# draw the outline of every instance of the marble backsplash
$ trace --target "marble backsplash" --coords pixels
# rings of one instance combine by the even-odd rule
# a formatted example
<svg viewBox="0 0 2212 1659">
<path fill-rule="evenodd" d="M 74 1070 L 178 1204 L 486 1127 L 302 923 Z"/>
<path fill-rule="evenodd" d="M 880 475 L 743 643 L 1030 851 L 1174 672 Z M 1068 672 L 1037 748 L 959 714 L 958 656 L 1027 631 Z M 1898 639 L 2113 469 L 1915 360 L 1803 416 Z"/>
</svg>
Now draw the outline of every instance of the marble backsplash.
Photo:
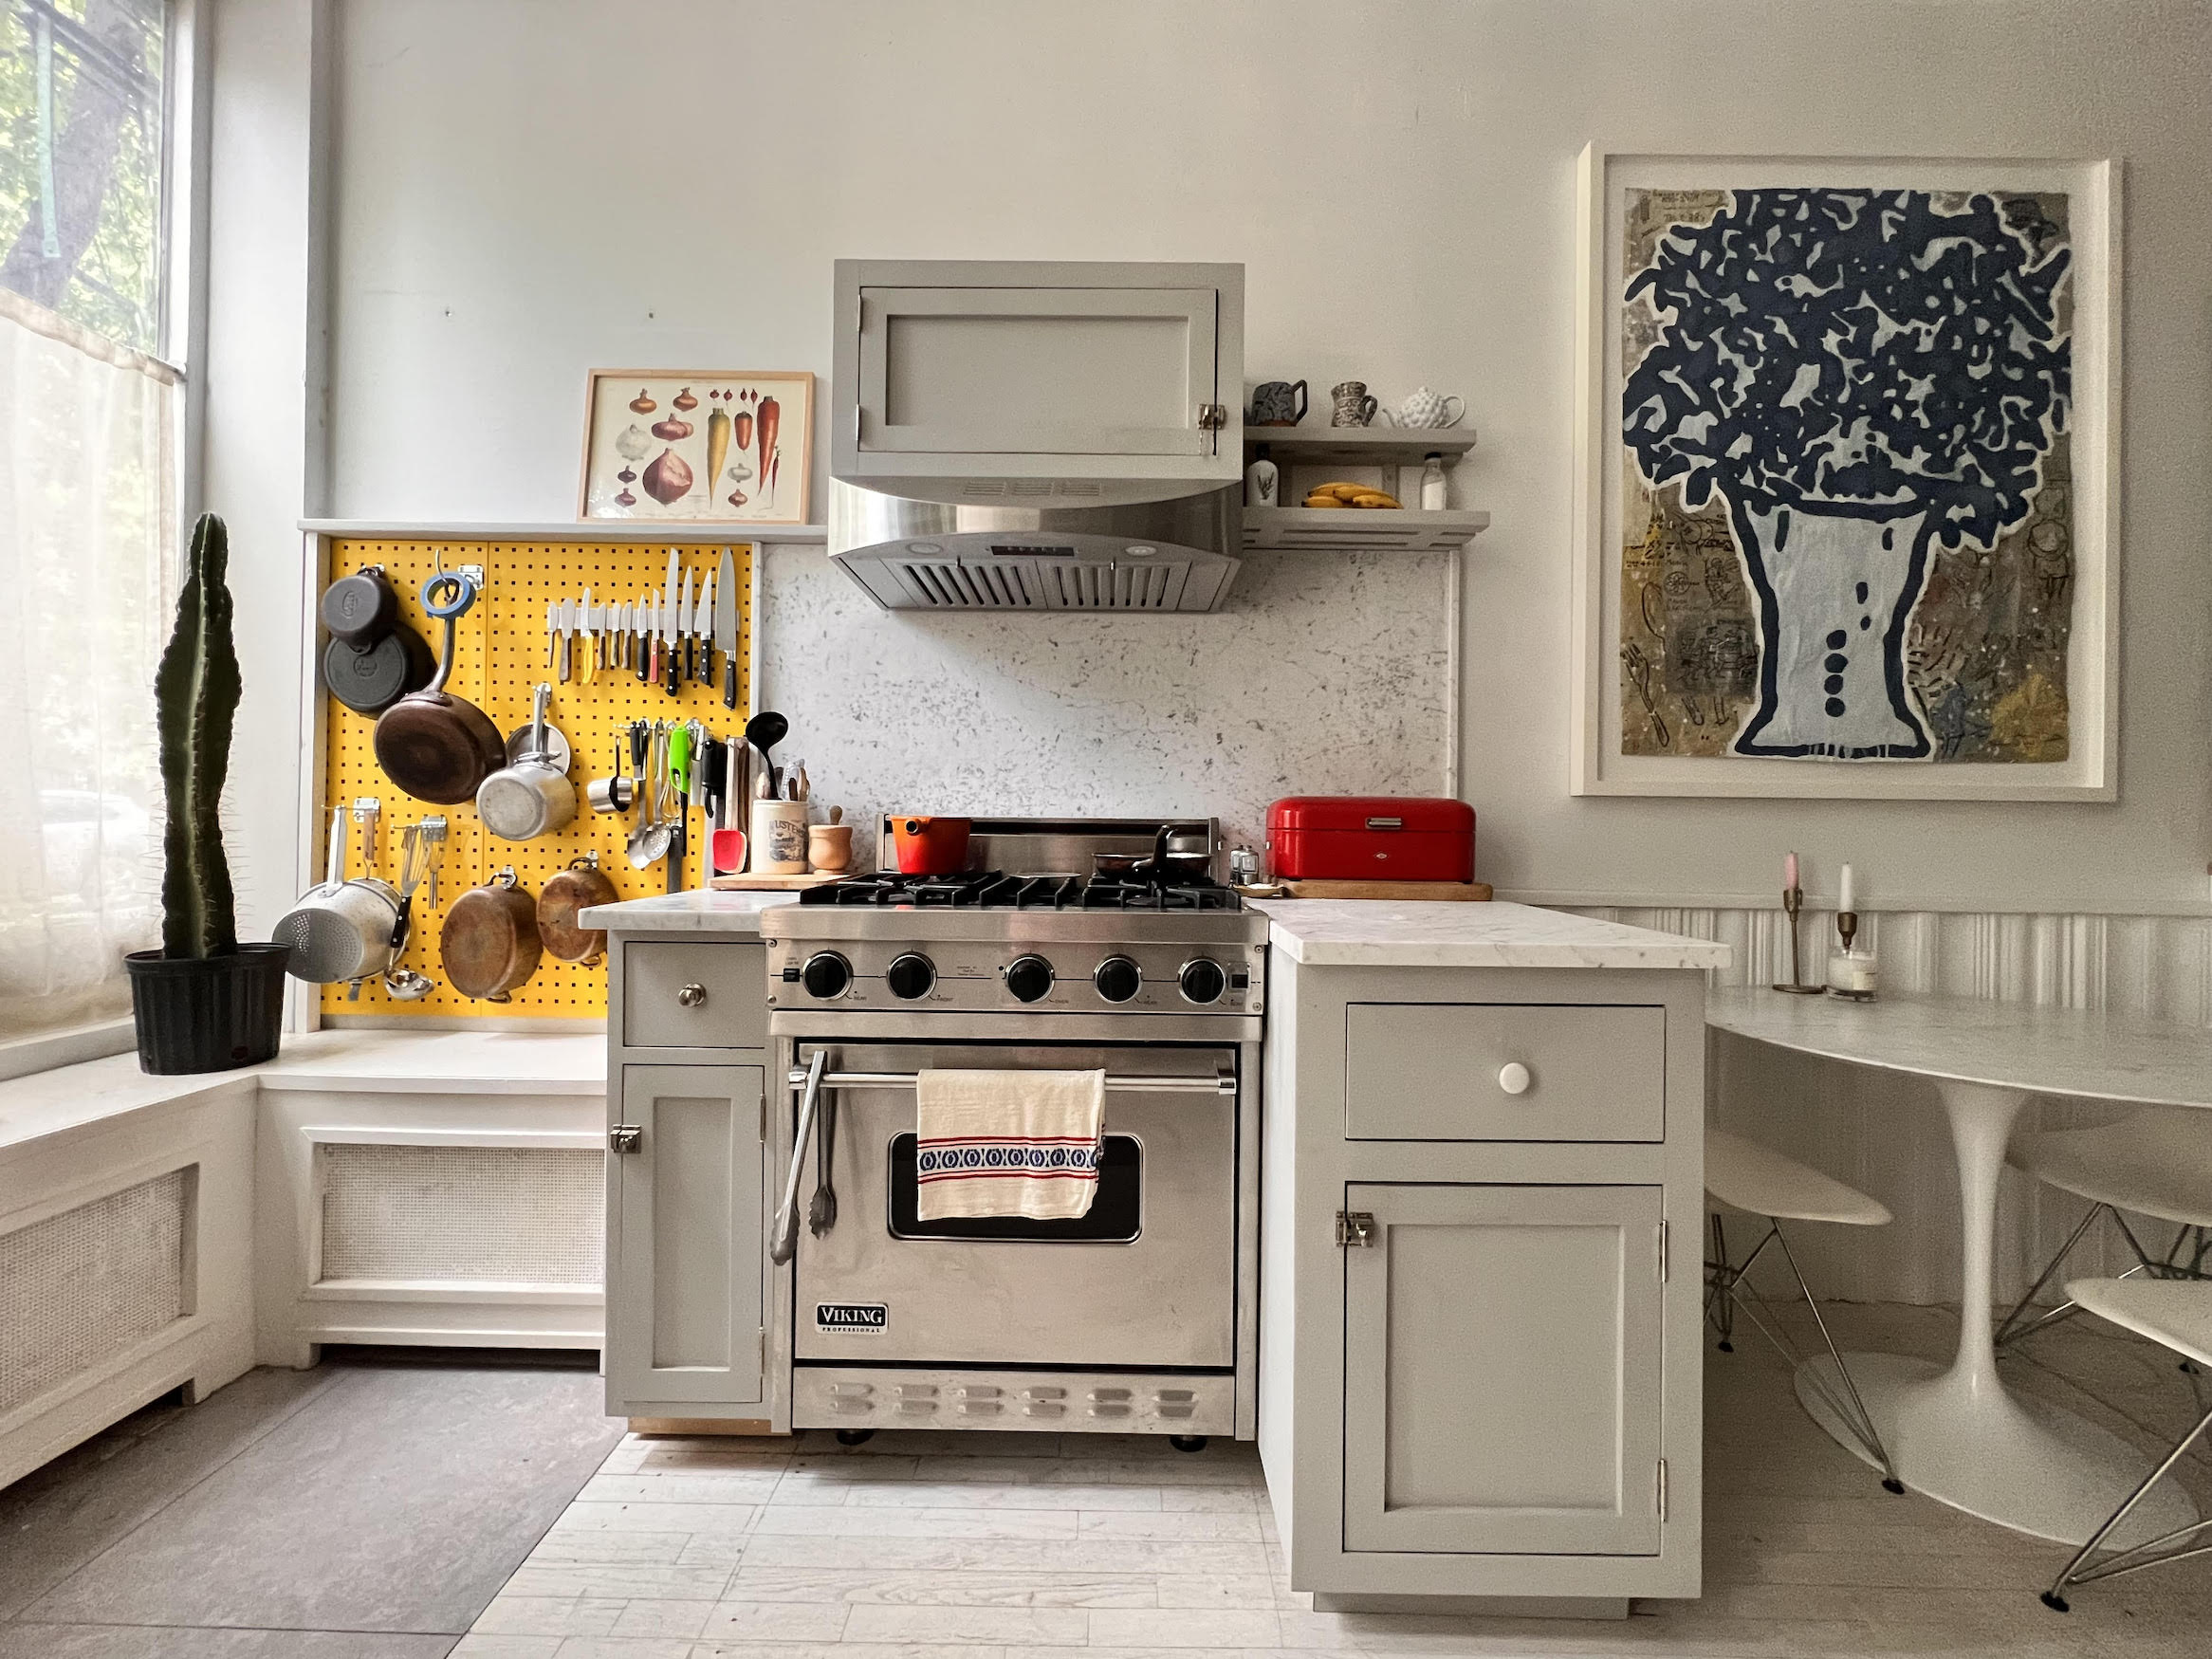
<svg viewBox="0 0 2212 1659">
<path fill-rule="evenodd" d="M 1448 554 L 1266 553 L 1247 557 L 1222 612 L 1196 616 L 996 615 L 936 616 L 883 612 L 816 546 L 769 549 L 762 581 L 761 705 L 783 711 L 792 729 L 778 757 L 805 759 L 818 820 L 835 802 L 856 825 L 855 866 L 873 865 L 873 825 L 885 810 L 980 815 L 1217 816 L 1232 844 L 1260 845 L 1268 802 L 1292 793 L 1442 793 L 1448 728 L 1447 619 Z"/>
</svg>

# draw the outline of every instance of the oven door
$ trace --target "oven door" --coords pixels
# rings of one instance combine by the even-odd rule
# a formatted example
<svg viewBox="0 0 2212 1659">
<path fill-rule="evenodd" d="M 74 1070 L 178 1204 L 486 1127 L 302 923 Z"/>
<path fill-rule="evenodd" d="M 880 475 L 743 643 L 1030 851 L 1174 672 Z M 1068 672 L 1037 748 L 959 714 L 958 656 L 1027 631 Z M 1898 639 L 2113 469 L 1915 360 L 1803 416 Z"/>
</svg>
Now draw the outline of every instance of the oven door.
<svg viewBox="0 0 2212 1659">
<path fill-rule="evenodd" d="M 834 1226 L 818 1237 L 802 1219 L 794 1265 L 794 1355 L 797 1361 L 943 1366 L 1029 1365 L 1087 1369 L 1232 1368 L 1236 1355 L 1237 1054 L 1233 1048 L 798 1043 L 799 1068 L 826 1047 L 826 1074 L 898 1078 L 823 1088 L 822 1102 L 835 1108 L 831 1172 L 838 1205 Z M 915 1093 L 904 1077 L 929 1067 L 996 1069 L 1104 1069 L 1108 1075 L 1099 1189 L 1089 1215 L 1075 1222 L 1006 1218 L 922 1223 L 915 1218 Z M 800 1215 L 818 1183 L 819 1140 L 802 1160 Z"/>
</svg>

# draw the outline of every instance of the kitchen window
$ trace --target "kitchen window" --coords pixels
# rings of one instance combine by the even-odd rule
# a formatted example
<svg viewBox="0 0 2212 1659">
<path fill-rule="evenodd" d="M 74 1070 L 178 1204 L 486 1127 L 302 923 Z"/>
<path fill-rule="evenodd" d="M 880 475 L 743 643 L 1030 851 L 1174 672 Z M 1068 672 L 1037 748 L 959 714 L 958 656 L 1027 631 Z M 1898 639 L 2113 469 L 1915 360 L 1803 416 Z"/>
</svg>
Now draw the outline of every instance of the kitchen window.
<svg viewBox="0 0 2212 1659">
<path fill-rule="evenodd" d="M 175 188 L 175 8 L 165 0 L 0 0 L 0 1042 L 119 1019 L 130 1005 L 120 955 L 158 941 L 160 796 L 150 685 L 165 635 L 177 537 L 185 335 L 170 257 L 179 195 Z"/>
</svg>

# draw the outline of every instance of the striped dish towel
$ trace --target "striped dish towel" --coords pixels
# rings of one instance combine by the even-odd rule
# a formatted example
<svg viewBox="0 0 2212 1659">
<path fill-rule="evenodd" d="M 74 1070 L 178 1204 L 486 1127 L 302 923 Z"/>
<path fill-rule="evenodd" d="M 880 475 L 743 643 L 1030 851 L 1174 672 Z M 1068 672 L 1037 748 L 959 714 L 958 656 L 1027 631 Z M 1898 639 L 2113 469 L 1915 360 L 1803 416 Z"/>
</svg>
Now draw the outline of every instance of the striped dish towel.
<svg viewBox="0 0 2212 1659">
<path fill-rule="evenodd" d="M 1043 1220 L 1086 1216 L 1096 1194 L 1105 1078 L 1104 1071 L 923 1070 L 917 1074 L 917 1213 L 920 1220 L 1007 1216 Z"/>
</svg>

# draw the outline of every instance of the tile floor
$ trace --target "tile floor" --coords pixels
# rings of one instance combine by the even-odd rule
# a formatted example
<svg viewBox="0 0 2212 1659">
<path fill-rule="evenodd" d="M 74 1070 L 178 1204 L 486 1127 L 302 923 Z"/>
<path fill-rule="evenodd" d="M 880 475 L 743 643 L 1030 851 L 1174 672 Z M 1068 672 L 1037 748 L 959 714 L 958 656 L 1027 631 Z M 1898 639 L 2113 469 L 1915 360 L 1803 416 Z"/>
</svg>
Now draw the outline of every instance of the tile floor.
<svg viewBox="0 0 2212 1659">
<path fill-rule="evenodd" d="M 1286 1583 L 1252 1448 L 1220 1442 L 1190 1457 L 1146 1438 L 887 1432 L 850 1451 L 820 1432 L 790 1442 L 626 1438 L 486 1611 L 452 1659 L 1041 1659 L 1079 1647 L 1099 1659 L 1312 1650 L 1339 1653 L 1859 1656 L 1909 1654 L 2022 1659 L 2203 1659 L 2212 1654 L 2212 1559 L 2084 1591 L 2064 1618 L 2036 1601 L 2064 1553 L 1912 1496 L 1892 1497 L 1803 1416 L 1779 1360 L 1762 1349 L 1709 1357 L 1706 1594 L 1696 1604 L 1643 1603 L 1626 1623 L 1319 1613 Z M 2189 1387 L 2158 1350 L 2080 1321 L 2042 1337 L 2034 1355 L 2006 1361 L 2019 1387 L 2068 1402 L 2148 1447 L 2188 1417 Z M 1937 1355 L 1947 1353 L 1951 1317 L 1936 1309 L 1843 1308 L 1846 1340 Z M 2188 1471 L 2202 1498 L 2212 1498 L 2212 1459 Z"/>
<path fill-rule="evenodd" d="M 194 1408 L 152 1407 L 0 1493 L 0 1659 L 442 1659 L 620 1438 L 601 1410 L 601 1385 L 591 1357 L 537 1365 L 371 1351 L 309 1371 L 256 1370 Z"/>
<path fill-rule="evenodd" d="M 1775 1358 L 1753 1347 L 1708 1358 L 1706 1595 L 1697 1604 L 1643 1603 L 1625 1624 L 1318 1613 L 1284 1583 L 1256 1458 L 1232 1444 L 1186 1457 L 1151 1439 L 892 1433 L 847 1451 L 820 1434 L 784 1442 L 622 1439 L 599 1413 L 599 1380 L 586 1369 L 340 1362 L 310 1373 L 258 1371 L 195 1409 L 153 1409 L 0 1494 L 0 1659 L 1043 1659 L 1079 1646 L 1094 1658 L 1270 1652 L 1710 1656 L 2207 1659 L 2212 1653 L 2212 1558 L 2083 1591 L 2063 1619 L 2035 1602 L 2063 1553 L 1913 1497 L 1892 1498 L 1804 1418 Z M 2071 1405 L 2150 1447 L 2189 1415 L 2189 1388 L 2162 1352 L 2080 1320 L 2005 1363 L 2018 1386 Z M 1840 1308 L 1847 1341 L 1941 1355 L 1951 1325 L 1942 1309 Z M 2186 1468 L 2201 1502 L 2212 1502 L 2212 1457 Z"/>
</svg>

